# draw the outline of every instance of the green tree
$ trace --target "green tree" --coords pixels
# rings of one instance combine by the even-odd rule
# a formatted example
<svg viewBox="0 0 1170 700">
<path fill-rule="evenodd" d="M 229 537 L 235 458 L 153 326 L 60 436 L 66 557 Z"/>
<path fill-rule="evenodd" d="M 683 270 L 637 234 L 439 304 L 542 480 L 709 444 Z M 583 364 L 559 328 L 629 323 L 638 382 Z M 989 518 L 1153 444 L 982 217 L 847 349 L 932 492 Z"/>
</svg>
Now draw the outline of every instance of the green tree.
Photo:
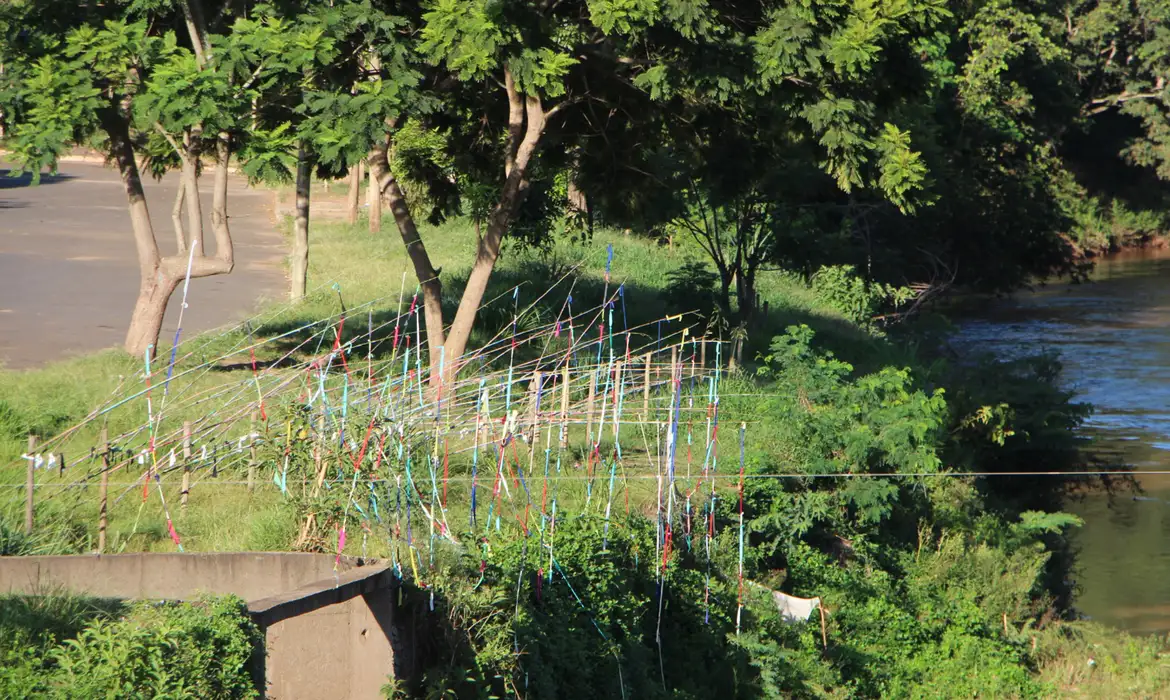
<svg viewBox="0 0 1170 700">
<path fill-rule="evenodd" d="M 43 168 L 54 169 L 62 153 L 73 144 L 95 144 L 118 168 L 124 186 L 140 270 L 140 290 L 123 347 L 136 355 L 155 349 L 168 300 L 182 280 L 230 273 L 234 266 L 234 252 L 227 214 L 228 165 L 240 133 L 246 90 L 213 61 L 211 36 L 203 22 L 204 13 L 200 1 L 88 3 L 86 11 L 41 0 L 27 0 L 0 7 L 0 23 L 7 39 L 0 46 L 0 60 L 12 73 L 4 109 L 11 128 L 8 143 L 20 168 L 38 175 Z M 136 155 L 145 156 L 156 176 L 177 165 L 183 175 L 175 211 L 176 254 L 162 255 L 147 205 Z M 198 196 L 198 179 L 203 155 L 212 156 L 215 169 L 210 227 L 215 239 L 214 256 L 204 246 L 204 224 Z M 187 211 L 186 227 L 179 211 L 185 199 Z"/>
</svg>

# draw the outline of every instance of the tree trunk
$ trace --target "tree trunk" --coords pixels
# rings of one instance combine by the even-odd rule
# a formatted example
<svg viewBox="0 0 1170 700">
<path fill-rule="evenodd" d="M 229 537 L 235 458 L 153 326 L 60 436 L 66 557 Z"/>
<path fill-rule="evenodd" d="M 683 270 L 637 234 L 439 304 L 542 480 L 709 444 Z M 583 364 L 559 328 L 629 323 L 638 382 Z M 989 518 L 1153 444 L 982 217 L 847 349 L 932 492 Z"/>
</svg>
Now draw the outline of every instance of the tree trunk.
<svg viewBox="0 0 1170 700">
<path fill-rule="evenodd" d="M 720 290 L 719 288 L 718 302 L 725 321 L 730 322 L 732 318 L 732 311 L 730 297 L 730 291 L 734 278 L 733 272 L 725 270 L 723 266 L 719 264 Z"/>
<path fill-rule="evenodd" d="M 129 134 L 129 125 L 117 106 L 110 106 L 102 116 L 102 122 L 110 141 L 110 152 L 117 166 L 125 190 L 140 270 L 140 293 L 134 309 L 130 326 L 124 345 L 126 351 L 138 357 L 156 346 L 168 295 L 158 304 L 158 295 L 163 285 L 159 285 L 159 252 Z"/>
<path fill-rule="evenodd" d="M 290 298 L 295 301 L 305 298 L 307 286 L 307 271 L 309 251 L 308 229 L 310 209 L 311 159 L 303 141 L 298 151 L 296 182 L 295 214 L 292 251 L 290 257 Z"/>
<path fill-rule="evenodd" d="M 739 320 L 744 324 L 749 323 L 754 316 L 756 307 L 754 274 L 748 274 L 742 268 L 736 272 L 736 285 L 739 315 Z"/>
<path fill-rule="evenodd" d="M 430 362 L 432 368 L 431 383 L 436 387 L 438 382 L 439 348 L 445 345 L 444 323 L 441 303 L 442 295 L 442 284 L 437 270 L 433 267 L 406 201 L 404 193 L 389 168 L 386 146 L 379 146 L 371 151 L 367 159 L 370 181 L 371 200 L 381 201 L 381 192 L 385 194 L 422 291 Z M 449 359 L 457 357 L 444 350 L 444 355 Z"/>
<path fill-rule="evenodd" d="M 503 238 L 529 190 L 528 166 L 537 149 L 548 118 L 553 112 L 545 113 L 539 97 L 520 95 L 510 72 L 505 68 L 505 88 L 509 103 L 508 144 L 505 156 L 505 180 L 499 201 L 489 217 L 487 231 L 478 245 L 473 267 L 451 327 L 444 334 L 439 273 L 432 265 L 400 186 L 390 169 L 387 155 L 388 143 L 372 150 L 367 159 L 372 182 L 377 182 L 377 192 L 386 196 L 422 289 L 431 363 L 431 385 L 434 389 L 443 382 L 451 383 L 460 369 L 477 313 L 499 254 Z M 438 368 L 439 347 L 444 347 L 444 375 L 439 377 Z"/>
<path fill-rule="evenodd" d="M 185 184 L 181 181 L 176 190 L 176 196 L 172 212 L 172 222 L 174 227 L 176 240 L 176 250 L 178 255 L 183 255 L 187 253 L 187 238 L 182 218 L 186 189 Z"/>
<path fill-rule="evenodd" d="M 185 192 L 185 202 L 187 213 L 187 244 L 195 246 L 197 255 L 205 255 L 207 251 L 204 247 L 202 205 L 198 189 L 198 181 L 197 162 L 198 154 L 195 150 L 188 147 L 181 168 L 181 185 Z"/>
<path fill-rule="evenodd" d="M 538 147 L 548 116 L 544 111 L 540 99 L 534 96 L 521 96 L 515 88 L 511 73 L 505 71 L 505 86 L 510 103 L 509 117 L 510 142 L 505 164 L 506 178 L 499 202 L 490 215 L 486 234 L 478 247 L 474 264 L 454 319 L 447 333 L 446 344 L 446 357 L 458 359 L 464 355 L 479 308 L 498 257 L 503 238 L 527 195 L 529 187 L 527 176 L 529 164 Z M 452 380 L 458 369 L 458 362 L 448 362 L 447 373 Z"/>
<path fill-rule="evenodd" d="M 368 229 L 370 233 L 379 233 L 381 230 L 382 218 L 382 200 L 381 191 L 378 178 L 375 174 L 371 165 L 369 172 L 369 180 L 367 192 L 368 214 Z"/>
<path fill-rule="evenodd" d="M 356 224 L 358 217 L 360 190 L 363 178 L 363 164 L 360 162 L 350 167 L 349 178 L 349 189 L 347 195 L 347 222 L 352 225 Z"/>
<path fill-rule="evenodd" d="M 142 278 L 140 289 L 126 338 L 125 345 L 126 350 L 137 357 L 149 351 L 152 358 L 156 355 L 160 333 L 167 305 L 181 278 L 166 276 L 160 268 L 157 275 Z"/>
</svg>

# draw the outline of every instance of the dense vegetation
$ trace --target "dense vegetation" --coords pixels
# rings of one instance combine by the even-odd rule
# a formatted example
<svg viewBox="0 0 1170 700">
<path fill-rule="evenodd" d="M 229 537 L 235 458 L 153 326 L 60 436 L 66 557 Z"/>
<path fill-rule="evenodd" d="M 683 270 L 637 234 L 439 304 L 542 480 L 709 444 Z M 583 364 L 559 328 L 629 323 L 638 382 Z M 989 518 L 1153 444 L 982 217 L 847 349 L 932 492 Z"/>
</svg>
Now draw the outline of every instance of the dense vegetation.
<svg viewBox="0 0 1170 700">
<path fill-rule="evenodd" d="M 177 604 L 137 604 L 127 609 L 119 603 L 51 594 L 32 598 L 0 597 L 0 696 L 8 698 L 96 698 L 100 697 L 247 698 L 258 697 L 251 675 L 256 653 L 262 653 L 262 638 L 247 617 L 241 600 L 228 598 Z"/>
<path fill-rule="evenodd" d="M 0 121 L 17 164 L 39 173 L 77 143 L 108 153 L 125 181 L 143 275 L 140 299 L 126 344 L 134 359 L 110 354 L 0 379 L 0 451 L 15 458 L 27 432 L 52 433 L 80 419 L 154 348 L 166 301 L 194 259 L 200 276 L 233 269 L 225 180 L 233 158 L 254 182 L 297 181 L 292 294 L 303 301 L 248 330 L 263 337 L 331 313 L 336 297 L 305 283 L 341 280 L 350 301 L 388 300 L 408 264 L 421 287 L 430 348 L 462 349 L 504 330 L 512 317 L 482 302 L 522 282 L 543 289 L 572 269 L 576 293 L 601 300 L 599 243 L 613 243 L 632 296 L 630 325 L 696 307 L 708 332 L 735 339 L 737 371 L 723 406 L 727 452 L 740 448 L 747 477 L 742 494 L 723 492 L 708 511 L 675 513 L 666 556 L 656 520 L 634 505 L 608 524 L 570 500 L 557 525 L 556 559 L 514 526 L 464 538 L 476 546 L 445 549 L 413 582 L 412 603 L 429 628 L 416 673 L 386 691 L 431 697 L 946 697 L 1153 693 L 1167 683 L 1156 642 L 1138 643 L 1072 621 L 1070 557 L 1063 535 L 1077 520 L 1058 511 L 1063 485 L 1050 479 L 959 478 L 954 473 L 1075 469 L 1082 465 L 1076 429 L 1089 411 L 1058 386 L 1059 364 L 1050 356 L 1010 362 L 941 354 L 936 318 L 911 315 L 942 290 L 1008 292 L 1036 278 L 1081 271 L 1086 253 L 1150 241 L 1164 228 L 1158 181 L 1167 175 L 1166 2 L 723 2 L 715 0 L 217 2 L 144 0 L 81 3 L 15 0 L 0 8 Z M 1 682 L 24 693 L 194 693 L 206 697 L 246 695 L 243 671 L 252 640 L 227 605 L 202 626 L 187 608 L 150 609 L 6 646 Z M 184 529 L 189 549 L 327 547 L 332 514 L 349 508 L 339 489 L 313 501 L 196 494 Z M 364 159 L 406 246 L 347 227 L 316 227 L 309 259 L 309 179 L 344 175 Z M 0 548 L 11 554 L 89 549 L 91 505 L 62 497 L 42 507 L 56 525 L 30 540 L 0 523 Z M 175 256 L 163 256 L 143 203 L 139 169 L 182 172 Z M 111 538 L 119 549 L 169 548 L 166 532 L 142 519 L 114 513 Z M 826 624 L 783 622 L 770 591 L 823 598 Z M 205 168 L 215 168 L 214 257 L 206 247 L 195 191 Z M 116 665 L 88 653 L 95 644 L 124 650 L 134 661 Z M 238 340 L 239 331 L 205 344 L 200 363 Z M 737 568 L 739 498 L 744 503 L 745 566 Z M 192 653 L 179 667 L 152 672 L 177 648 Z M 211 659 L 184 642 L 191 637 L 228 651 Z M 171 637 L 140 621 L 160 614 L 179 633 Z M 296 532 L 307 513 L 319 514 L 320 536 Z M 403 560 L 375 531 L 369 552 Z M 113 431 L 142 419 L 125 412 L 108 415 Z M 294 470 L 312 469 L 307 451 L 286 455 Z M 290 425 L 299 417 L 293 401 L 273 408 Z M 691 516 L 710 522 L 711 541 L 700 538 Z M 734 425 L 750 419 L 754 427 L 737 446 Z M 229 513 L 248 527 L 223 531 Z"/>
</svg>

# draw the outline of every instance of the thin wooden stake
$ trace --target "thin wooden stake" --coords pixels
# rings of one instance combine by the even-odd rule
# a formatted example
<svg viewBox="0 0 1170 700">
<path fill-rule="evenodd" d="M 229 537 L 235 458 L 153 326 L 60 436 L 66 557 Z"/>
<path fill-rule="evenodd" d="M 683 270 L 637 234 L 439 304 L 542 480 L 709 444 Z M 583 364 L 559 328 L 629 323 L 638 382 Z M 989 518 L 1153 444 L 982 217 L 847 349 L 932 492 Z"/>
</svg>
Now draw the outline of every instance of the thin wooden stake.
<svg viewBox="0 0 1170 700">
<path fill-rule="evenodd" d="M 102 469 L 100 477 L 99 494 L 98 554 L 103 553 L 106 545 L 108 522 L 108 487 L 110 460 L 109 454 L 108 431 L 104 426 L 101 432 L 100 442 L 103 446 L 102 457 Z"/>
<path fill-rule="evenodd" d="M 617 438 L 620 414 L 619 413 L 619 408 L 622 404 L 623 394 L 623 361 L 619 360 L 615 362 L 614 377 L 613 416 L 613 430 L 615 442 Z"/>
<path fill-rule="evenodd" d="M 250 495 L 254 493 L 257 464 L 257 451 L 255 441 L 257 418 L 257 413 L 253 412 L 251 418 L 249 431 L 250 450 L 249 448 L 250 458 L 247 479 L 247 491 Z"/>
<path fill-rule="evenodd" d="M 323 484 L 326 474 L 326 466 L 324 462 L 325 425 L 325 415 L 323 410 L 318 419 L 318 430 L 315 461 L 317 471 L 315 485 L 311 495 L 316 498 Z"/>
<path fill-rule="evenodd" d="M 533 378 L 530 390 L 532 395 L 531 430 L 530 449 L 530 453 L 534 453 L 538 437 L 539 406 L 543 376 L 543 371 L 537 370 L 533 373 Z"/>
<path fill-rule="evenodd" d="M 643 407 L 642 416 L 643 420 L 649 420 L 650 383 L 650 379 L 652 360 L 652 353 L 647 352 L 644 357 L 645 364 L 644 368 Z"/>
<path fill-rule="evenodd" d="M 702 368 L 706 369 L 707 340 L 704 336 L 700 341 L 700 358 L 699 363 Z"/>
<path fill-rule="evenodd" d="M 587 398 L 586 409 L 586 418 L 587 426 L 586 439 L 590 442 L 589 449 L 592 450 L 593 433 L 594 407 L 597 387 L 597 372 L 590 370 L 590 381 Z"/>
<path fill-rule="evenodd" d="M 35 453 L 37 442 L 37 436 L 30 434 L 28 437 L 27 450 L 28 460 L 27 458 L 26 490 L 25 533 L 31 535 L 34 527 L 34 513 L 35 470 L 36 466 Z"/>
<path fill-rule="evenodd" d="M 566 448 L 568 440 L 568 431 L 567 426 L 570 396 L 570 369 L 567 362 L 562 371 L 561 413 L 561 431 L 560 444 L 561 448 Z"/>
<path fill-rule="evenodd" d="M 821 604 L 817 607 L 820 614 L 820 618 L 822 635 L 823 649 L 827 650 L 827 634 L 826 619 L 823 600 Z"/>
<path fill-rule="evenodd" d="M 180 515 L 184 514 L 187 508 L 189 493 L 192 451 L 191 450 L 192 426 L 191 421 L 185 421 L 183 427 L 183 440 L 182 444 L 184 463 L 181 488 L 180 509 Z"/>
</svg>

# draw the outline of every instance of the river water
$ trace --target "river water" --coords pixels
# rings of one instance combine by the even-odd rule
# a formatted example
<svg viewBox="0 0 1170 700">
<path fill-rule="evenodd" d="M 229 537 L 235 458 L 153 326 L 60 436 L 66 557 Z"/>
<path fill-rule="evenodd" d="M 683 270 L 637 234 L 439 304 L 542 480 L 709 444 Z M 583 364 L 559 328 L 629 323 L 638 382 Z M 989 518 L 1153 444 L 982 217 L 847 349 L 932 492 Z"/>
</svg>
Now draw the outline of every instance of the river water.
<svg viewBox="0 0 1170 700">
<path fill-rule="evenodd" d="M 1164 251 L 1122 256 L 1099 261 L 1092 283 L 1056 284 L 993 304 L 963 321 L 954 343 L 961 347 L 982 347 L 1005 357 L 1047 350 L 1058 351 L 1064 364 L 1063 381 L 1096 410 L 1083 430 L 1094 439 L 1093 452 L 1111 464 L 1131 465 L 1142 490 L 1111 495 L 1096 493 L 1068 501 L 1064 509 L 1082 517 L 1086 523 L 1073 534 L 1078 553 L 1076 607 L 1088 617 L 1136 632 L 1170 632 L 1170 477 L 1142 473 L 1170 469 L 1170 253 Z"/>
</svg>

